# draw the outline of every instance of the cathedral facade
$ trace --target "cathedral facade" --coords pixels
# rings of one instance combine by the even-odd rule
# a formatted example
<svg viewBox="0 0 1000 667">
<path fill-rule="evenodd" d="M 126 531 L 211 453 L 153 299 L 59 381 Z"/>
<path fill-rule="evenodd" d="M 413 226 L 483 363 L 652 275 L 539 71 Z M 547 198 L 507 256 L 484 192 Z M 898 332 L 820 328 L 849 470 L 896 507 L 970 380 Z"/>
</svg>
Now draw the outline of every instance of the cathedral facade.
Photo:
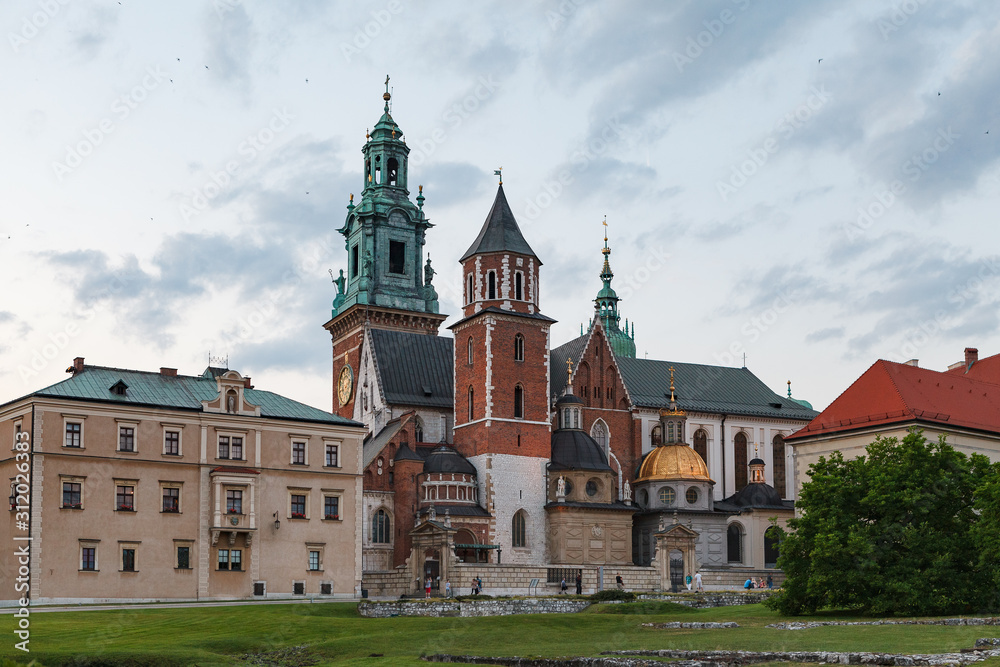
<svg viewBox="0 0 1000 667">
<path fill-rule="evenodd" d="M 461 258 L 464 292 L 462 312 L 443 337 L 432 265 L 423 250 L 430 223 L 424 213 L 422 189 L 411 203 L 405 138 L 389 111 L 387 91 L 385 110 L 362 150 L 364 174 L 360 202 L 351 199 L 342 229 L 349 263 L 338 279 L 331 319 L 324 325 L 332 336 L 334 413 L 365 424 L 370 432 L 364 443 L 364 568 L 367 573 L 391 572 L 410 563 L 414 572 L 437 577 L 447 561 L 532 566 L 651 565 L 660 538 L 679 523 L 697 546 L 682 566 L 764 567 L 766 561 L 751 499 L 744 505 L 726 503 L 752 484 L 765 484 L 771 513 L 777 518 L 791 515 L 790 461 L 782 440 L 817 415 L 803 402 L 774 393 L 747 369 L 635 358 L 634 325 L 621 324 L 607 238 L 592 319 L 580 336 L 554 348 L 549 331 L 554 320 L 544 314 L 542 263 L 521 232 L 501 184 L 483 225 Z M 662 474 L 641 472 L 650 455 L 662 462 L 647 469 L 662 470 L 668 459 L 699 462 L 680 477 L 702 489 L 661 494 Z M 675 430 L 670 411 L 684 415 L 684 430 Z"/>
</svg>

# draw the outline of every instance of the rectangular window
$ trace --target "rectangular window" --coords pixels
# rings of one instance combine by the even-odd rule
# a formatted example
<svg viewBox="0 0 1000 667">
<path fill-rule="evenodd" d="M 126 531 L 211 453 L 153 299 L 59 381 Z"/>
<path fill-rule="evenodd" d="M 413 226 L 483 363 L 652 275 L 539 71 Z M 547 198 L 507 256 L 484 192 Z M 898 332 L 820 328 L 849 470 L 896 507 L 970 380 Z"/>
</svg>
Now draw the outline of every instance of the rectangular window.
<svg viewBox="0 0 1000 667">
<path fill-rule="evenodd" d="M 135 511 L 134 500 L 134 486 L 128 485 L 116 485 L 116 511 Z"/>
<path fill-rule="evenodd" d="M 126 452 L 135 452 L 135 431 L 134 427 L 123 427 L 119 427 L 119 451 Z"/>
<path fill-rule="evenodd" d="M 136 571 L 136 550 L 133 548 L 122 548 L 122 572 L 132 572 Z"/>
<path fill-rule="evenodd" d="M 297 518 L 302 519 L 306 518 L 306 496 L 294 494 L 291 497 L 291 518 Z"/>
<path fill-rule="evenodd" d="M 310 550 L 308 555 L 309 571 L 320 571 L 320 551 Z"/>
<path fill-rule="evenodd" d="M 180 504 L 180 489 L 178 488 L 166 487 L 162 489 L 162 512 L 173 513 L 178 513 Z"/>
<path fill-rule="evenodd" d="M 320 590 L 321 595 L 332 595 L 332 583 L 321 583 Z"/>
<path fill-rule="evenodd" d="M 305 595 L 305 582 L 293 582 L 293 595 Z"/>
<path fill-rule="evenodd" d="M 227 514 L 242 514 L 242 490 L 233 490 L 231 489 L 226 491 L 227 497 Z"/>
<path fill-rule="evenodd" d="M 326 496 L 324 499 L 324 519 L 329 520 L 339 520 L 339 498 L 335 496 Z"/>
<path fill-rule="evenodd" d="M 338 445 L 328 444 L 325 447 L 325 466 L 330 467 L 339 467 L 338 454 Z"/>
<path fill-rule="evenodd" d="M 359 273 L 359 249 L 358 245 L 354 245 L 351 249 L 350 268 L 352 278 L 358 277 Z"/>
<path fill-rule="evenodd" d="M 63 482 L 62 489 L 63 494 L 62 503 L 62 508 L 78 509 L 82 509 L 82 483 L 74 482 Z"/>
<path fill-rule="evenodd" d="M 254 596 L 264 596 L 266 592 L 266 582 L 254 582 Z"/>
<path fill-rule="evenodd" d="M 291 463 L 295 465 L 306 465 L 306 442 L 292 442 L 292 454 Z"/>
<path fill-rule="evenodd" d="M 227 459 L 230 457 L 229 454 L 230 438 L 227 436 L 219 436 L 218 441 L 218 459 Z"/>
<path fill-rule="evenodd" d="M 180 455 L 180 431 L 166 431 L 164 438 L 164 454 L 169 455 Z"/>
<path fill-rule="evenodd" d="M 218 549 L 218 570 L 229 570 L 229 550 L 223 549 Z"/>
<path fill-rule="evenodd" d="M 82 423 L 67 422 L 65 428 L 65 437 L 64 446 L 78 448 L 82 446 Z"/>
<path fill-rule="evenodd" d="M 86 571 L 96 571 L 97 567 L 97 563 L 96 554 L 97 550 L 95 546 L 81 547 L 81 565 L 80 569 Z"/>
<path fill-rule="evenodd" d="M 244 458 L 243 453 L 243 437 L 233 437 L 231 440 L 231 445 L 230 458 L 236 460 L 241 460 Z"/>
<path fill-rule="evenodd" d="M 177 569 L 190 569 L 190 547 L 186 546 L 177 546 Z"/>
<path fill-rule="evenodd" d="M 405 274 L 405 264 L 406 244 L 402 242 L 389 240 L 389 273 L 398 274 Z"/>
<path fill-rule="evenodd" d="M 238 571 L 242 570 L 241 557 L 241 550 L 234 549 L 230 551 L 230 569 L 234 571 Z"/>
</svg>

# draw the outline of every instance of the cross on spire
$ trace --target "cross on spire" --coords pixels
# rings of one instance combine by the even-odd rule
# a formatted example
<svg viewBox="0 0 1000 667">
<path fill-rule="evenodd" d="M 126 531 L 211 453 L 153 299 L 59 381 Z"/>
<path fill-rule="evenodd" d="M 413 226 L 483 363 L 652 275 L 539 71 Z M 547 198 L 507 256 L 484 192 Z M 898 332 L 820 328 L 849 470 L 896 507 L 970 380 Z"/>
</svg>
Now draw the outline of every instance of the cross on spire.
<svg viewBox="0 0 1000 667">
<path fill-rule="evenodd" d="M 567 368 L 567 384 L 571 384 L 572 370 L 572 365 L 573 363 L 571 358 L 566 360 Z"/>
</svg>

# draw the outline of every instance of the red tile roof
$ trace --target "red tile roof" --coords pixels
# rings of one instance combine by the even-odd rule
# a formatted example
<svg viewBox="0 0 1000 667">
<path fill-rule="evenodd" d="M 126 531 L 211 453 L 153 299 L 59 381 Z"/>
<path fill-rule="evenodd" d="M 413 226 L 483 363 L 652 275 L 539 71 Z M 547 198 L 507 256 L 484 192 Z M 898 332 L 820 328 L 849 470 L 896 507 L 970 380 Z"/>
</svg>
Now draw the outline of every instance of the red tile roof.
<svg viewBox="0 0 1000 667">
<path fill-rule="evenodd" d="M 968 369 L 964 363 L 960 366 L 947 372 L 950 374 L 959 375 L 972 379 L 1000 384 L 1000 354 L 975 361 Z"/>
<path fill-rule="evenodd" d="M 952 372 L 941 372 L 882 360 L 874 364 L 818 416 L 803 428 L 786 439 L 793 441 L 816 435 L 865 429 L 875 426 L 911 422 L 932 423 L 1000 433 L 1000 386 L 995 379 L 989 382 Z M 989 361 L 983 376 L 999 357 L 995 356 L 976 363 L 972 368 Z"/>
</svg>

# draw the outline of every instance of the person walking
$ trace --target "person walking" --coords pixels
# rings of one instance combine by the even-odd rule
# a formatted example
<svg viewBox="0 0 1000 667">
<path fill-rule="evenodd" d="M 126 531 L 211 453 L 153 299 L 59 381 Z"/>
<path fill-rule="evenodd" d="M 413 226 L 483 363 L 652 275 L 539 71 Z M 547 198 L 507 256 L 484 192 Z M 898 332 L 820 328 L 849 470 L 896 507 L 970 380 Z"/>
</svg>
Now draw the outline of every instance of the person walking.
<svg viewBox="0 0 1000 667">
<path fill-rule="evenodd" d="M 483 591 L 483 582 L 480 575 L 476 578 L 477 588 L 477 593 L 482 595 Z"/>
<path fill-rule="evenodd" d="M 690 573 L 689 572 L 686 576 L 685 581 L 686 587 L 688 591 L 691 591 L 692 587 L 692 577 Z"/>
<path fill-rule="evenodd" d="M 616 583 L 618 590 L 624 590 L 624 584 L 622 576 L 618 572 L 616 575 Z"/>
<path fill-rule="evenodd" d="M 766 581 L 766 585 L 769 590 L 774 588 L 773 587 L 774 583 L 773 580 L 772 575 L 769 574 Z"/>
<path fill-rule="evenodd" d="M 704 592 L 702 580 L 702 576 L 699 570 L 695 574 L 695 587 L 696 591 Z"/>
<path fill-rule="evenodd" d="M 576 594 L 581 596 L 582 592 L 582 570 L 576 576 Z"/>
<path fill-rule="evenodd" d="M 567 583 L 565 577 L 565 576 L 561 579 L 560 594 L 566 594 L 568 589 Z"/>
<path fill-rule="evenodd" d="M 451 595 L 451 588 L 450 579 L 447 579 L 445 583 L 445 597 L 450 599 Z"/>
</svg>

